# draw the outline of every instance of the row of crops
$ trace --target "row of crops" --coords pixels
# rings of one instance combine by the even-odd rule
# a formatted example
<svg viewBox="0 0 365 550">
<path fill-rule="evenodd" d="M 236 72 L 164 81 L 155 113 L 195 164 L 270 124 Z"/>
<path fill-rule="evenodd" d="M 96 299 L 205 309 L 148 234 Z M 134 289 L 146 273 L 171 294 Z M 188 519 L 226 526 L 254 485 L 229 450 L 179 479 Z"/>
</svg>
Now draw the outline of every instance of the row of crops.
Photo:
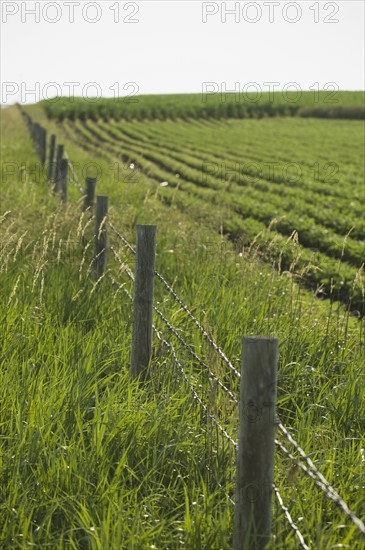
<svg viewBox="0 0 365 550">
<path fill-rule="evenodd" d="M 61 125 L 68 138 L 83 146 L 90 154 L 104 157 L 113 166 L 116 162 L 124 166 L 120 176 L 128 185 L 137 185 L 141 179 L 148 181 L 152 191 L 164 202 L 189 213 L 193 218 L 227 235 L 240 246 L 249 246 L 251 242 L 262 243 L 262 251 L 285 269 L 294 268 L 302 273 L 308 283 L 315 286 L 323 285 L 323 293 L 351 302 L 354 309 L 364 311 L 364 301 L 361 268 L 365 255 L 365 221 L 363 217 L 364 196 L 361 157 L 364 144 L 363 123 L 355 121 L 324 121 L 294 118 L 266 119 L 259 120 L 182 121 L 177 125 L 172 121 L 120 122 L 116 121 L 66 120 Z M 133 178 L 127 175 L 129 165 L 133 166 Z"/>
<path fill-rule="evenodd" d="M 237 93 L 227 93 L 217 85 L 218 91 L 210 93 L 175 95 L 128 95 L 124 97 L 108 98 L 70 98 L 58 97 L 42 102 L 48 117 L 59 120 L 68 119 L 91 119 L 96 121 L 100 118 L 107 120 L 112 118 L 128 120 L 196 118 L 212 119 L 231 118 L 257 118 L 277 116 L 295 116 L 325 118 L 365 119 L 364 92 L 340 92 L 332 89 L 327 91 L 309 91 L 263 92 L 258 88 L 253 92 L 245 92 L 237 88 Z M 132 92 L 136 87 L 131 84 Z"/>
</svg>

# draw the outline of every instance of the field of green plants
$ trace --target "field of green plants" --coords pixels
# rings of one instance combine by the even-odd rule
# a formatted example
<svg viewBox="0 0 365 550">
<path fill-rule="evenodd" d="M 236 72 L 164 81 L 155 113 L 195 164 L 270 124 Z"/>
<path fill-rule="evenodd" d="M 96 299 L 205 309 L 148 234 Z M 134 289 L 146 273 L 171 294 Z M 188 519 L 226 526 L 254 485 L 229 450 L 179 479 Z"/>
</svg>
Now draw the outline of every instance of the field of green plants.
<svg viewBox="0 0 365 550">
<path fill-rule="evenodd" d="M 210 367 L 210 375 L 156 314 L 153 353 L 149 380 L 142 386 L 129 377 L 133 286 L 127 275 L 135 260 L 118 236 L 110 228 L 107 274 L 99 283 L 92 278 L 93 220 L 90 213 L 81 213 L 82 197 L 77 187 L 86 175 L 98 174 L 97 193 L 110 195 L 110 222 L 134 245 L 136 222 L 157 224 L 156 266 L 239 371 L 242 335 L 275 335 L 279 338 L 278 416 L 315 465 L 359 518 L 365 509 L 364 322 L 359 315 L 365 305 L 361 267 L 364 256 L 362 202 L 363 123 L 359 121 L 301 119 L 137 121 L 48 119 L 41 104 L 25 109 L 63 144 L 73 165 L 68 206 L 61 205 L 41 169 L 21 113 L 15 106 L 2 111 L 2 147 L 0 293 L 4 306 L 0 321 L 1 394 L 0 429 L 0 548 L 163 550 L 178 548 L 216 550 L 232 548 L 235 451 L 229 439 L 238 440 L 238 412 L 235 402 L 216 382 L 220 379 L 237 398 L 239 383 L 158 279 L 155 284 L 155 303 L 190 348 Z M 311 549 L 364 548 L 364 535 L 355 523 L 277 447 L 275 455 L 275 485 L 306 544 Z M 269 550 L 303 548 L 278 500 L 273 496 L 273 536 Z M 278 439 L 297 457 L 298 453 L 278 431 Z M 229 437 L 223 435 L 214 418 Z"/>
<path fill-rule="evenodd" d="M 359 121 L 322 121 L 314 119 L 282 118 L 278 119 L 265 118 L 261 120 L 187 121 L 145 121 L 141 122 L 64 121 L 61 127 L 68 139 L 82 146 L 91 156 L 100 155 L 110 161 L 109 178 L 124 179 L 133 188 L 143 179 L 149 182 L 151 191 L 165 203 L 177 207 L 216 232 L 223 233 L 236 243 L 236 248 L 250 245 L 254 239 L 262 244 L 270 259 L 278 261 L 283 270 L 295 264 L 298 270 L 305 269 L 305 280 L 314 287 L 322 285 L 322 295 L 334 296 L 351 304 L 352 309 L 364 312 L 364 292 L 360 270 L 365 258 L 365 241 L 364 197 L 362 152 L 365 146 L 363 123 Z M 127 170 L 131 163 L 135 170 Z M 267 240 L 271 241 L 268 251 Z"/>
<path fill-rule="evenodd" d="M 48 117 L 60 120 L 67 119 L 88 119 L 97 120 L 101 118 L 107 120 L 111 118 L 127 120 L 194 118 L 215 119 L 228 118 L 258 118 L 276 116 L 295 116 L 329 118 L 365 119 L 365 92 L 341 92 L 329 87 L 327 91 L 302 91 L 270 92 L 237 90 L 237 93 L 233 93 L 217 91 L 197 94 L 143 95 L 134 96 L 135 86 L 130 82 L 129 93 L 124 97 L 110 99 L 94 98 L 56 98 L 42 102 Z M 220 87 L 216 84 L 207 86 L 207 90 L 215 90 Z"/>
</svg>

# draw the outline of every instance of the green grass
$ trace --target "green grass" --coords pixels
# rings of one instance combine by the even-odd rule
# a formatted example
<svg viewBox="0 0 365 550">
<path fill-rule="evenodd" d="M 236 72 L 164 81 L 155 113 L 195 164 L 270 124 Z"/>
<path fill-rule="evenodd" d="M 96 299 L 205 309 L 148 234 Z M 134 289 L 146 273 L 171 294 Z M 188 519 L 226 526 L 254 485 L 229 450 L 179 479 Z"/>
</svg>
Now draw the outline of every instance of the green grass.
<svg viewBox="0 0 365 550">
<path fill-rule="evenodd" d="M 1 394 L 0 433 L 0 541 L 3 548 L 168 549 L 227 549 L 232 547 L 233 507 L 227 496 L 233 497 L 235 462 L 234 452 L 192 397 L 191 384 L 228 433 L 237 440 L 238 413 L 234 405 L 155 316 L 156 329 L 175 346 L 190 384 L 183 378 L 171 355 L 155 338 L 149 381 L 142 386 L 129 378 L 132 307 L 123 289 L 133 291 L 129 280 L 109 253 L 107 277 L 97 285 L 90 275 L 93 224 L 80 211 L 80 194 L 71 184 L 69 207 L 61 207 L 45 179 L 32 176 L 37 160 L 19 112 L 12 107 L 2 113 L 3 163 L 14 162 L 18 171 L 2 181 L 2 210 L 7 213 L 1 218 L 0 291 L 4 306 L 0 319 Z M 133 244 L 136 223 L 157 223 L 157 269 L 165 275 L 209 333 L 215 337 L 235 366 L 239 370 L 242 334 L 271 334 L 279 337 L 278 413 L 302 447 L 355 513 L 361 515 L 365 505 L 363 484 L 365 420 L 362 403 L 365 391 L 364 370 L 364 325 L 336 301 L 321 301 L 300 285 L 303 276 L 294 268 L 281 273 L 266 260 L 258 244 L 237 252 L 230 241 L 203 214 L 203 206 L 194 198 L 188 210 L 161 202 L 160 189 L 151 173 L 157 165 L 140 172 L 136 183 L 110 179 L 110 150 L 99 147 L 98 165 L 102 170 L 97 193 L 110 195 L 112 221 Z M 275 483 L 308 545 L 321 550 L 337 547 L 362 548 L 364 539 L 353 523 L 281 454 L 276 452 Z M 157 279 L 154 300 L 186 341 L 237 396 L 238 384 Z M 66 149 L 79 174 L 91 158 L 93 144 L 66 138 L 74 135 L 75 128 L 46 121 L 34 109 L 34 116 L 65 140 Z M 273 538 L 270 549 L 298 548 L 298 542 L 277 504 L 273 501 Z M 133 270 L 133 258 L 110 231 L 109 242 Z M 146 125 L 145 132 L 165 132 L 165 127 Z M 180 125 L 181 135 L 192 126 Z M 125 286 L 112 285 L 111 276 Z M 210 144 L 202 139 L 201 146 L 209 150 Z M 208 202 L 206 211 L 215 212 Z"/>
</svg>

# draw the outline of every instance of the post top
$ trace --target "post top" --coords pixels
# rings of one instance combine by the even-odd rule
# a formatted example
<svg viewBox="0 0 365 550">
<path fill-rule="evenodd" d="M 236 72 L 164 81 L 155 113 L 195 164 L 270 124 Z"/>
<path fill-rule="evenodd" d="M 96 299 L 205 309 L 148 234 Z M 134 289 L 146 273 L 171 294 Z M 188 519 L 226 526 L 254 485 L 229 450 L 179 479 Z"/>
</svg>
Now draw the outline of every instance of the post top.
<svg viewBox="0 0 365 550">
<path fill-rule="evenodd" d="M 278 341 L 278 338 L 274 336 L 251 335 L 250 335 L 248 336 L 244 336 L 242 337 L 243 341 L 248 342 L 253 342 L 272 341 Z"/>
</svg>

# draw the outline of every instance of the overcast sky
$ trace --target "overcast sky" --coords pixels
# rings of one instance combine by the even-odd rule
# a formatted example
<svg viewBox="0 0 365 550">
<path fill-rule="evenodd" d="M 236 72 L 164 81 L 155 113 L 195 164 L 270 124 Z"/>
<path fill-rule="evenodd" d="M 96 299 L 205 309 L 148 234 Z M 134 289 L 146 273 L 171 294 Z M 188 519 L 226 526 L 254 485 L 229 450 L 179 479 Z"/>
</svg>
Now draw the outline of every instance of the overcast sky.
<svg viewBox="0 0 365 550">
<path fill-rule="evenodd" d="M 343 0 L 331 2 L 325 0 L 285 1 L 202 2 L 197 0 L 148 0 L 132 2 L 100 0 L 93 2 L 87 0 L 71 1 L 1 1 L 1 104 L 10 104 L 15 102 L 30 103 L 57 95 L 102 96 L 167 93 L 180 93 L 230 90 L 249 91 L 260 90 L 325 89 L 362 90 L 364 86 L 364 0 Z"/>
</svg>

